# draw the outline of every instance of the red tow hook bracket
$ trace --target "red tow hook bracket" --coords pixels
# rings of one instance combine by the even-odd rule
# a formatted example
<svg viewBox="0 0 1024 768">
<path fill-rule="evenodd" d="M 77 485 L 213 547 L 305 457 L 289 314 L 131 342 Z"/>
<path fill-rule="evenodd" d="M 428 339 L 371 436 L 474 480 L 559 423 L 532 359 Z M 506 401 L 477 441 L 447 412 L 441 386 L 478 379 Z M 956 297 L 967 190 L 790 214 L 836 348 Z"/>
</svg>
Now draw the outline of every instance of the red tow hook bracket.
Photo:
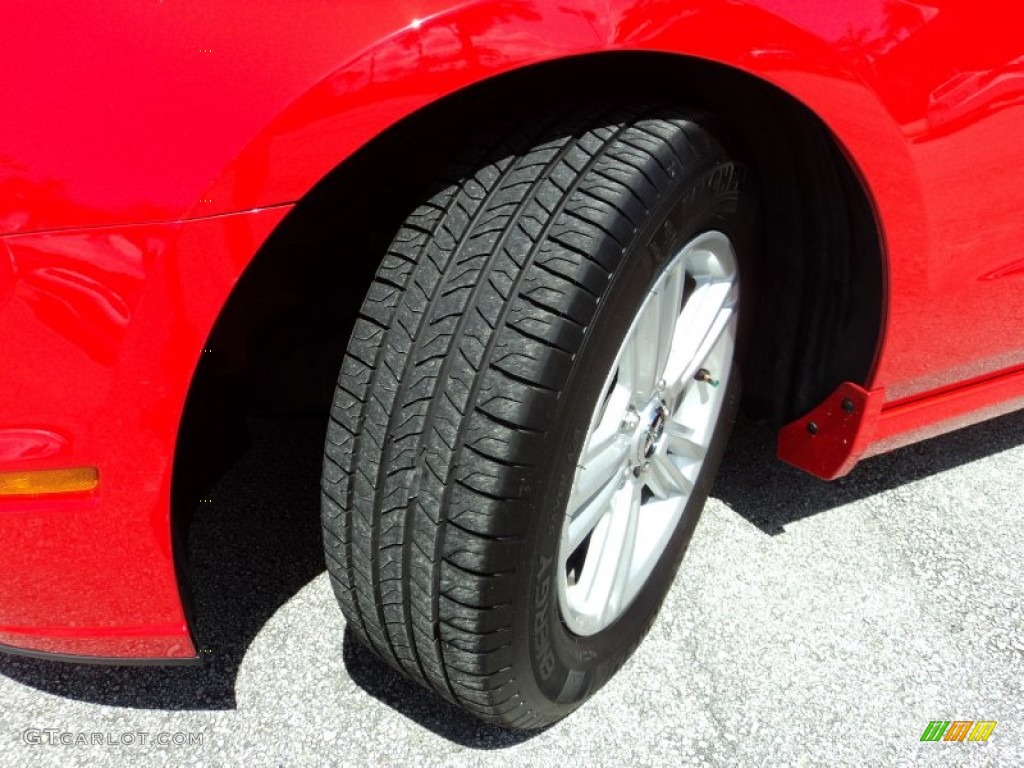
<svg viewBox="0 0 1024 768">
<path fill-rule="evenodd" d="M 815 476 L 827 480 L 839 478 L 851 471 L 870 444 L 884 401 L 884 389 L 866 390 L 852 382 L 844 382 L 823 402 L 808 414 L 782 428 L 778 436 L 778 458 Z"/>
</svg>

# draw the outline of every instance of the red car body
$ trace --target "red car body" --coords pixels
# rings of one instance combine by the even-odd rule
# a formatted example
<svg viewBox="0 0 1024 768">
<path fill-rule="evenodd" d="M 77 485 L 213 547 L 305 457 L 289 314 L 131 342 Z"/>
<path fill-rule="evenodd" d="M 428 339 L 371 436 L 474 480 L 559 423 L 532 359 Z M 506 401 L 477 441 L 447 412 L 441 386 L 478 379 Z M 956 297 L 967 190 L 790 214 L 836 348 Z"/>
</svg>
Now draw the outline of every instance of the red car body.
<svg viewBox="0 0 1024 768">
<path fill-rule="evenodd" d="M 98 487 L 69 493 L 0 495 L 0 645 L 34 652 L 113 659 L 184 660 L 198 655 L 183 610 L 172 543 L 171 492 L 176 442 L 191 381 L 214 323 L 254 254 L 295 205 L 328 173 L 385 130 L 448 94 L 539 62 L 642 50 L 714 62 L 780 88 L 820 117 L 848 158 L 873 207 L 885 258 L 882 339 L 868 380 L 844 383 L 824 403 L 780 431 L 781 457 L 826 478 L 846 473 L 860 458 L 1024 405 L 1024 87 L 1020 6 L 1007 1 L 801 0 L 400 0 L 385 2 L 85 1 L 45 0 L 0 8 L 0 469 L 0 473 L 71 467 L 98 467 Z"/>
</svg>

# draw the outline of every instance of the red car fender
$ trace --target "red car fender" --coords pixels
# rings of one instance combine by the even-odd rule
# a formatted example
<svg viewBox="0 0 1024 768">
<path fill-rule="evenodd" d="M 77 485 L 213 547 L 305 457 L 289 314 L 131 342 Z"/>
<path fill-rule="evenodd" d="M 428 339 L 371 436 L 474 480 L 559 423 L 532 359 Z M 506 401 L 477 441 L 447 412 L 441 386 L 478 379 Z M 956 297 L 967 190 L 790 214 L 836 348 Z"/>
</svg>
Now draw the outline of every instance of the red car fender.
<svg viewBox="0 0 1024 768">
<path fill-rule="evenodd" d="M 7 239 L 17 276 L 13 295 L 0 312 L 0 358 L 8 362 L 0 371 L 0 471 L 51 469 L 57 467 L 99 467 L 99 487 L 78 493 L 0 496 L 0 644 L 38 652 L 106 658 L 188 658 L 196 656 L 179 595 L 171 537 L 171 477 L 177 432 L 191 378 L 207 336 L 240 270 L 239 255 L 254 252 L 291 207 L 284 206 L 181 223 L 132 225 L 24 235 Z"/>
<path fill-rule="evenodd" d="M 875 208 L 888 263 L 904 296 L 912 296 L 915 277 L 927 272 L 927 230 L 922 193 L 903 132 L 870 84 L 859 73 L 863 62 L 851 53 L 844 56 L 811 21 L 826 27 L 825 17 L 809 19 L 804 28 L 769 12 L 771 6 L 785 12 L 788 4 L 763 0 L 746 3 L 706 0 L 690 3 L 619 0 L 587 12 L 548 0 L 479 0 L 412 23 L 366 49 L 295 100 L 279 116 L 262 128 L 189 210 L 191 216 L 299 199 L 333 168 L 387 128 L 434 101 L 470 85 L 530 65 L 566 57 L 613 51 L 639 51 L 691 56 L 726 65 L 777 85 L 815 112 L 832 131 L 858 173 Z M 859 383 L 871 389 L 891 372 L 882 328 L 879 359 L 871 380 Z M 869 18 L 872 4 L 865 4 L 863 13 Z M 912 304 L 897 311 L 913 312 Z"/>
</svg>

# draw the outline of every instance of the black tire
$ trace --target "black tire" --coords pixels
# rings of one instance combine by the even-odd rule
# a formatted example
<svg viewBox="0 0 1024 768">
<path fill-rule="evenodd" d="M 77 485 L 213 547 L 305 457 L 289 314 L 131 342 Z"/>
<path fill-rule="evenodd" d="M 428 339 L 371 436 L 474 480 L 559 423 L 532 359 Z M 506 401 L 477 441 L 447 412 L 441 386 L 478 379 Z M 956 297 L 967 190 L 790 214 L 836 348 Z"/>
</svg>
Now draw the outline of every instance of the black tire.
<svg viewBox="0 0 1024 768">
<path fill-rule="evenodd" d="M 330 579 L 352 632 L 388 664 L 482 719 L 514 728 L 539 728 L 569 714 L 610 678 L 644 637 L 672 581 L 697 518 L 686 516 L 643 590 L 615 624 L 591 637 L 574 636 L 560 619 L 550 568 L 583 435 L 603 384 L 597 371 L 607 371 L 634 315 L 665 259 L 696 234 L 714 228 L 729 235 L 742 262 L 749 258 L 752 226 L 748 177 L 708 131 L 705 118 L 666 106 L 583 107 L 499 130 L 472 149 L 439 191 L 410 214 L 384 257 L 355 325 L 336 388 L 326 445 L 322 487 L 323 527 Z M 735 411 L 736 375 L 692 501 L 693 513 L 703 506 Z"/>
</svg>

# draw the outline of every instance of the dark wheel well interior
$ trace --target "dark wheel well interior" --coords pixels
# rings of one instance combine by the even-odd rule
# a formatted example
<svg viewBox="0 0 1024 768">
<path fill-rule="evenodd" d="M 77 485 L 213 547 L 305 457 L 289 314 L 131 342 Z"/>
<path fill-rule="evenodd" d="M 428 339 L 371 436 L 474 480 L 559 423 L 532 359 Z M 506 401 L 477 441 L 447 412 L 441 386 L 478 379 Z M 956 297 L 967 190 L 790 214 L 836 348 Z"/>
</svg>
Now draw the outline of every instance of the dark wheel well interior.
<svg viewBox="0 0 1024 768">
<path fill-rule="evenodd" d="M 550 102 L 627 97 L 684 104 L 718 116 L 721 139 L 755 171 L 761 193 L 762 246 L 754 282 L 755 337 L 743 366 L 746 413 L 779 426 L 812 409 L 843 381 L 866 382 L 871 372 L 882 325 L 885 272 L 881 237 L 869 198 L 848 158 L 820 119 L 782 91 L 741 72 L 695 59 L 658 54 L 607 53 L 537 65 L 466 89 L 410 116 L 340 165 L 302 199 L 252 260 L 218 319 L 190 389 L 176 451 L 172 506 L 181 575 L 185 527 L 199 497 L 244 442 L 246 416 L 268 414 L 320 413 L 325 423 L 333 387 L 352 321 L 380 258 L 400 223 L 424 195 L 469 134 L 486 128 L 486 116 L 522 112 Z"/>
</svg>

